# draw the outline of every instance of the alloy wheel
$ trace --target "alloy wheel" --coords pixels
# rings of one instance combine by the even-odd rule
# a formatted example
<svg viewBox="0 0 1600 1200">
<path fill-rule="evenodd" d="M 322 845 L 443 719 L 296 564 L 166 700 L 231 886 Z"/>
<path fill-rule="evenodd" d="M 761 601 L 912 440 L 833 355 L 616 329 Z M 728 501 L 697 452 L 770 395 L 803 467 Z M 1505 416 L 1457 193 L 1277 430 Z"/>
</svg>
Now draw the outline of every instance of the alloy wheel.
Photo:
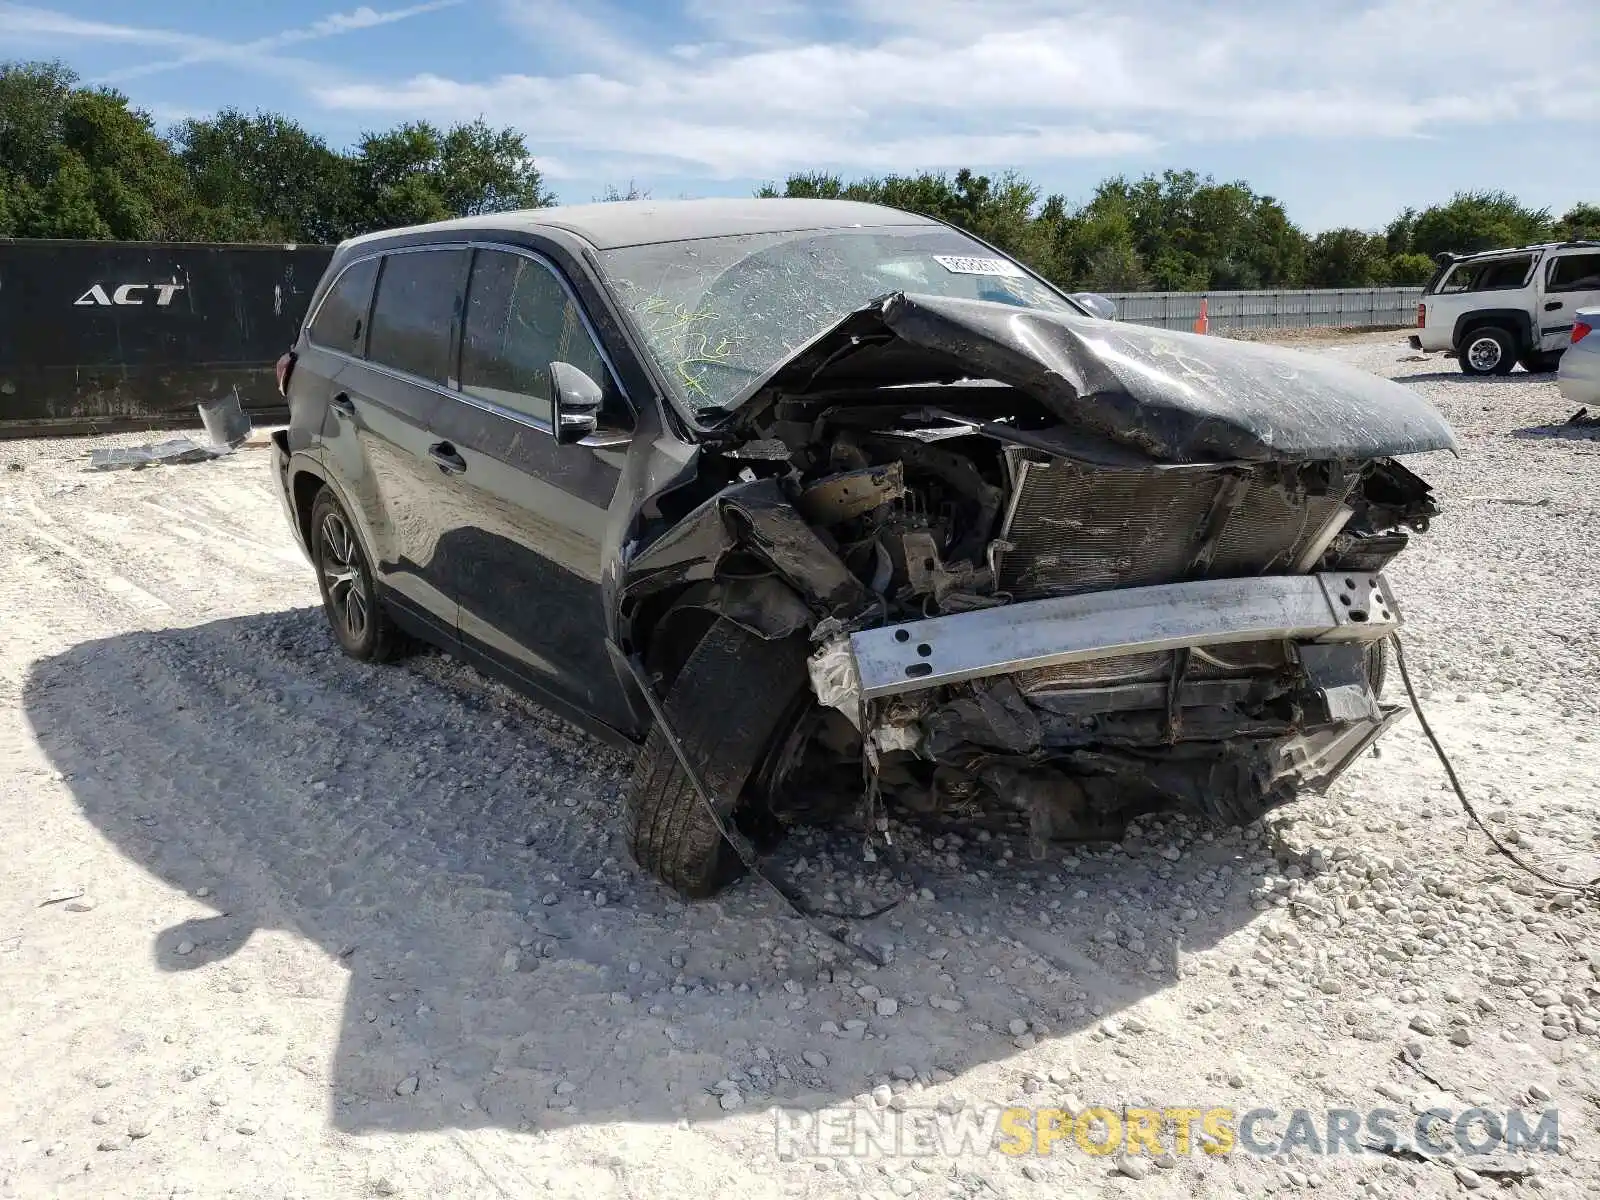
<svg viewBox="0 0 1600 1200">
<path fill-rule="evenodd" d="M 329 605 L 335 616 L 342 624 L 352 642 L 360 643 L 366 635 L 370 618 L 366 593 L 365 569 L 359 547 L 343 517 L 339 513 L 330 511 L 324 514 L 321 529 L 322 558 L 320 568 Z"/>
</svg>

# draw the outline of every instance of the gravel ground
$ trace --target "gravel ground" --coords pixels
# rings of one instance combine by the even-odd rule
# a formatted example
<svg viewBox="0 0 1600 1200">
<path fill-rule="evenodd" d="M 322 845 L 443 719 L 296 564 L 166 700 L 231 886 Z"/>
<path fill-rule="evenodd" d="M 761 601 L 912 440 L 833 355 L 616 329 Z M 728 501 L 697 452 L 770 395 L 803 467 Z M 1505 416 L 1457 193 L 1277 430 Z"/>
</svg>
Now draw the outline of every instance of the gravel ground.
<svg viewBox="0 0 1600 1200">
<path fill-rule="evenodd" d="M 617 830 L 626 759 L 438 653 L 372 669 L 337 653 L 256 451 L 197 465 L 104 475 L 83 470 L 88 448 L 136 438 L 0 444 L 0 968 L 13 1083 L 0 1096 L 0 1195 L 209 1195 L 972 1196 L 1454 1195 L 1474 1188 L 1577 1198 L 1600 1189 L 1600 903 L 1530 886 L 1467 824 L 1414 722 L 1406 721 L 1328 797 L 1307 799 L 1246 832 L 1147 822 L 1120 845 L 1029 863 L 1023 843 L 898 829 L 905 879 L 840 835 L 792 838 L 784 854 L 812 894 L 860 905 L 910 889 L 910 899 L 860 929 L 889 965 L 871 969 L 795 918 L 754 882 L 687 908 L 633 869 Z M 1471 381 L 1385 332 L 1313 348 L 1418 387 L 1456 423 L 1464 449 L 1412 463 L 1438 487 L 1445 513 L 1390 572 L 1407 615 L 1406 648 L 1425 705 L 1479 808 L 1508 836 L 1576 879 L 1600 859 L 1600 749 L 1594 742 L 1600 613 L 1600 442 L 1570 435 L 1551 375 Z M 1050 1155 L 812 1156 L 776 1144 L 770 1105 L 850 1112 L 1013 1105 L 1331 1108 L 1558 1108 L 1561 1152 L 1531 1155 L 1503 1184 L 1471 1163 L 1367 1154 L 1106 1159 L 1060 1143 Z"/>
</svg>

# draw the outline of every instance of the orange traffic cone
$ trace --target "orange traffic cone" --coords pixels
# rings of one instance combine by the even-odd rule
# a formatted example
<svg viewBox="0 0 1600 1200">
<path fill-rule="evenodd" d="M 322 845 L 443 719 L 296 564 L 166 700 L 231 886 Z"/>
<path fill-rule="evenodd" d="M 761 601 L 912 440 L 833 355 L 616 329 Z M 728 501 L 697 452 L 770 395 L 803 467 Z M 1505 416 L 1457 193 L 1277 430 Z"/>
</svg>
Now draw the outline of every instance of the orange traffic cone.
<svg viewBox="0 0 1600 1200">
<path fill-rule="evenodd" d="M 1201 299 L 1199 315 L 1193 324 L 1193 331 L 1198 334 L 1209 334 L 1208 303 L 1206 298 Z"/>
</svg>

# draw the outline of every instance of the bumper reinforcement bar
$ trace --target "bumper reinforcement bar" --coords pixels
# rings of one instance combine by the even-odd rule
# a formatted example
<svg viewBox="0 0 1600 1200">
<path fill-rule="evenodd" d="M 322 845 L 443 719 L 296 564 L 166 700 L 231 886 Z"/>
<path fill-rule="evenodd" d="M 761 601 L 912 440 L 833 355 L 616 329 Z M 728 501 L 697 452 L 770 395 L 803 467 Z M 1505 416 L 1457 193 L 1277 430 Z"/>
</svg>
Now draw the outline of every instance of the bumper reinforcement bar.
<svg viewBox="0 0 1600 1200">
<path fill-rule="evenodd" d="M 850 644 L 863 698 L 870 699 L 1028 669 L 1168 649 L 1281 639 L 1333 642 L 1371 642 L 1397 631 L 1402 619 L 1386 581 L 1376 572 L 1350 572 L 1210 580 L 1106 591 L 1019 603 L 867 630 L 851 635 Z"/>
</svg>

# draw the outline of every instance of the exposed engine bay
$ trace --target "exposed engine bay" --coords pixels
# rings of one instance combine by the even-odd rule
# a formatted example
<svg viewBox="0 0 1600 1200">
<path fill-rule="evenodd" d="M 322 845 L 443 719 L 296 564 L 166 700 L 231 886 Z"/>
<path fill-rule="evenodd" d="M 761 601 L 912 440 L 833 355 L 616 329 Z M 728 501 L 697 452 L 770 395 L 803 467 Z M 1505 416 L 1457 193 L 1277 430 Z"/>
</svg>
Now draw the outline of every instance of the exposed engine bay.
<svg viewBox="0 0 1600 1200">
<path fill-rule="evenodd" d="M 883 828 L 886 805 L 963 821 L 1020 816 L 1039 855 L 1051 840 L 1114 837 L 1133 815 L 1178 806 L 1226 823 L 1245 823 L 1305 790 L 1323 790 L 1404 711 L 1380 701 L 1386 640 L 1401 617 L 1381 570 L 1437 512 L 1429 486 L 1383 451 L 1454 447 L 1441 420 L 1432 446 L 1403 444 L 1417 429 L 1375 406 L 1344 427 L 1303 411 L 1321 378 L 1297 391 L 1270 351 L 1219 346 L 1242 371 L 1186 369 L 1218 394 L 1198 395 L 1162 378 L 1177 398 L 1167 409 L 1080 405 L 1084 420 L 1063 420 L 1064 405 L 1019 370 L 992 370 L 986 380 L 904 384 L 893 379 L 915 319 L 950 318 L 902 297 L 884 302 L 880 321 L 902 320 L 897 339 L 841 330 L 847 340 L 800 354 L 737 433 L 702 459 L 703 480 L 723 489 L 662 540 L 701 546 L 697 569 L 708 604 L 770 637 L 807 635 L 812 702 L 762 777 L 780 820 L 855 819 Z M 1093 379 L 1117 348 L 1100 343 L 1076 380 L 1058 371 L 1051 384 L 1076 404 L 1095 382 L 1112 401 L 1135 389 L 1122 374 Z M 1143 355 L 1163 345 L 1155 330 L 1116 334 Z M 1245 416 L 1211 414 L 1237 379 Z M 1286 400 L 1280 414 L 1260 378 L 1265 364 Z M 982 341 L 963 340 L 961 363 L 981 361 Z M 851 355 L 866 368 L 842 375 L 836 364 Z"/>
</svg>

